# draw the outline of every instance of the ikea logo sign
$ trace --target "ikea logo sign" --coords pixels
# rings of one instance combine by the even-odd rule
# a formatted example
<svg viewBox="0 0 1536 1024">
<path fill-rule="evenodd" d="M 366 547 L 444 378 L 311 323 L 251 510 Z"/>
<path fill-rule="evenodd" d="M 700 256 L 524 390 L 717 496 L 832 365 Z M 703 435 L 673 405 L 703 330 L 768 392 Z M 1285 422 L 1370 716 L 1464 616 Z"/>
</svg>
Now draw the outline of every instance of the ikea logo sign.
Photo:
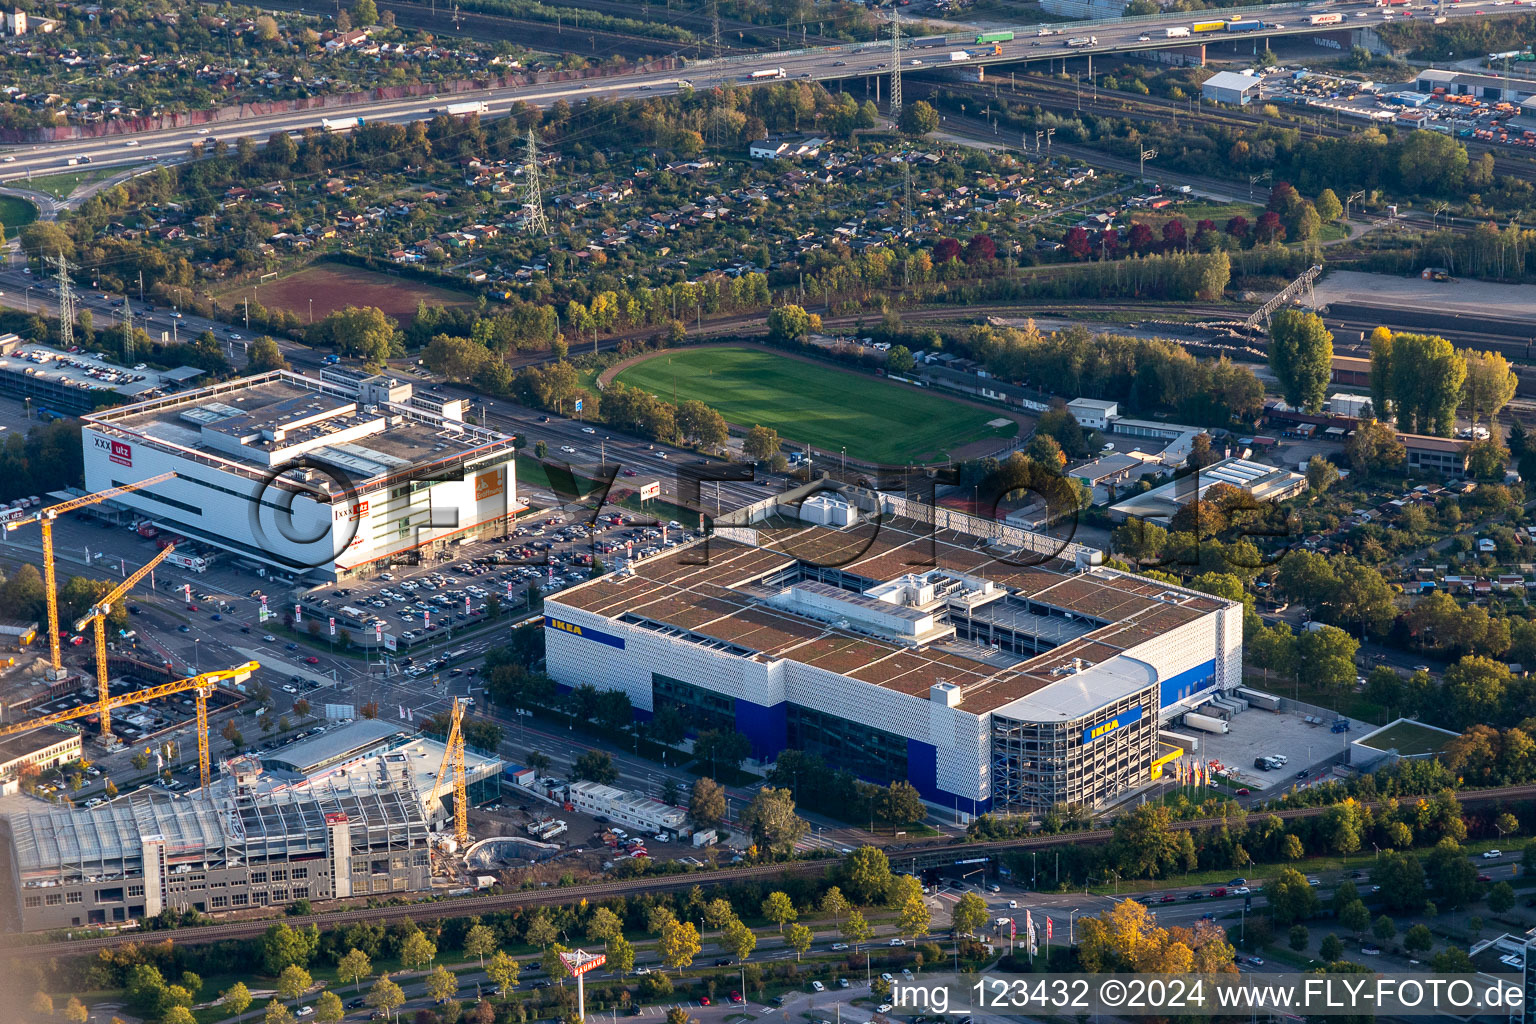
<svg viewBox="0 0 1536 1024">
<path fill-rule="evenodd" d="M 544 619 L 545 628 L 559 630 L 589 640 L 608 645 L 621 650 L 625 649 L 625 642 L 624 638 L 586 626 L 575 624 L 546 615 Z"/>
<path fill-rule="evenodd" d="M 1086 745 L 1100 738 L 1138 721 L 1143 717 L 1143 710 L 1140 705 L 1113 718 L 1084 730 L 1081 741 Z"/>
</svg>

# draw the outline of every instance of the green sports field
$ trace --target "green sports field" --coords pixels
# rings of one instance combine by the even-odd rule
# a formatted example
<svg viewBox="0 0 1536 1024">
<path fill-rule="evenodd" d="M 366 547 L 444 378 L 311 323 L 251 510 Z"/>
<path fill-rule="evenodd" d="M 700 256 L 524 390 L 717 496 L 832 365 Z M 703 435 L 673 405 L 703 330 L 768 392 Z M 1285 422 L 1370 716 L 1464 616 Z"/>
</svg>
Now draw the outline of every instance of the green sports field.
<svg viewBox="0 0 1536 1024">
<path fill-rule="evenodd" d="M 987 423 L 1000 415 L 917 388 L 759 350 L 712 347 L 662 354 L 624 369 L 616 379 L 626 385 L 641 388 L 670 401 L 700 400 L 720 411 L 728 422 L 746 428 L 759 424 L 777 430 L 781 438 L 835 452 L 846 445 L 849 456 L 891 464 L 936 462 L 953 455 L 964 445 L 990 437 L 1011 437 L 1018 432 L 1017 422 L 994 428 Z"/>
</svg>

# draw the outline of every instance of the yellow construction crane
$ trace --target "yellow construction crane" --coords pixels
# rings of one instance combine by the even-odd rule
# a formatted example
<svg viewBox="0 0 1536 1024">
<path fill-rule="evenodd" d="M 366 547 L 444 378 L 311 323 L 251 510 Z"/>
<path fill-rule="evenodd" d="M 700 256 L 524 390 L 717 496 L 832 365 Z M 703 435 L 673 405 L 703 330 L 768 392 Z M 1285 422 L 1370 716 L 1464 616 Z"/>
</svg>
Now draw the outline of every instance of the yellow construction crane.
<svg viewBox="0 0 1536 1024">
<path fill-rule="evenodd" d="M 56 680 L 62 676 L 62 668 L 58 618 L 56 576 L 52 532 L 53 522 L 59 515 L 131 492 L 177 476 L 173 470 L 132 483 L 113 487 L 100 492 L 75 498 L 37 511 L 29 516 L 4 524 L 8 533 L 32 522 L 39 523 L 42 537 L 44 580 L 50 646 L 51 668 L 50 678 Z"/>
<path fill-rule="evenodd" d="M 109 742 L 111 737 L 105 626 L 107 617 L 111 612 L 113 603 L 130 591 L 162 561 L 175 550 L 175 544 L 167 544 L 152 559 L 97 602 L 88 614 L 75 622 L 73 628 L 76 633 L 81 633 L 94 622 L 95 653 L 98 687 L 98 704 L 100 712 L 100 736 L 104 743 Z"/>
<path fill-rule="evenodd" d="M 206 698 L 216 683 L 223 681 L 243 682 L 261 666 L 253 661 L 226 669 L 215 670 L 137 691 L 108 698 L 106 703 L 108 710 L 144 702 L 188 691 L 195 691 L 196 699 L 200 779 L 203 787 L 208 785 L 210 776 Z M 0 738 L 88 716 L 99 707 L 94 704 L 86 704 L 75 708 L 0 727 Z"/>
<path fill-rule="evenodd" d="M 455 697 L 451 710 L 449 731 L 447 736 L 444 756 L 436 777 L 429 802 L 429 807 L 437 802 L 444 778 L 452 765 L 455 827 L 455 836 L 461 846 L 467 842 L 469 835 L 467 823 L 467 792 L 465 772 L 465 754 L 462 727 L 464 704 Z"/>
</svg>

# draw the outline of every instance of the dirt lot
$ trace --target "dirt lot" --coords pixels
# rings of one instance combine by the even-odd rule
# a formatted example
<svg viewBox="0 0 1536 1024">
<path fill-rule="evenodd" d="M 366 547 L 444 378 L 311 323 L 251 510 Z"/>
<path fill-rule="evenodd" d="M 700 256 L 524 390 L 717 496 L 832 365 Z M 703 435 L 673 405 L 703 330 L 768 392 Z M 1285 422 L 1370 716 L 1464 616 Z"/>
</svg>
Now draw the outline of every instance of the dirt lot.
<svg viewBox="0 0 1536 1024">
<path fill-rule="evenodd" d="M 427 284 L 411 279 L 333 263 L 323 263 L 310 266 L 290 276 L 262 283 L 254 288 L 254 297 L 264 306 L 289 310 L 306 320 L 310 313 L 310 300 L 313 299 L 313 315 L 317 319 L 348 306 L 374 306 L 403 321 L 413 318 L 419 302 L 424 300 L 430 305 L 467 305 L 473 300 L 469 294 Z M 239 295 L 230 295 L 227 299 L 237 299 L 250 292 L 244 289 Z"/>
</svg>

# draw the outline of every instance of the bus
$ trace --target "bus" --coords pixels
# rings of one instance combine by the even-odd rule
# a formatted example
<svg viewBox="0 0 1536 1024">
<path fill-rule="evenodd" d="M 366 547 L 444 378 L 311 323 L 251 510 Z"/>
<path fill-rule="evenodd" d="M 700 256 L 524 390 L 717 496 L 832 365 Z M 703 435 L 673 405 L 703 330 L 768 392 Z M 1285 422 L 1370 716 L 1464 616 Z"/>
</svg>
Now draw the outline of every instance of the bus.
<svg viewBox="0 0 1536 1024">
<path fill-rule="evenodd" d="M 469 657 L 471 653 L 466 647 L 447 652 L 444 656 L 445 661 L 454 662 Z"/>
<path fill-rule="evenodd" d="M 977 36 L 975 40 L 976 44 L 1009 42 L 1013 41 L 1015 32 L 1009 31 L 982 33 Z"/>
</svg>

